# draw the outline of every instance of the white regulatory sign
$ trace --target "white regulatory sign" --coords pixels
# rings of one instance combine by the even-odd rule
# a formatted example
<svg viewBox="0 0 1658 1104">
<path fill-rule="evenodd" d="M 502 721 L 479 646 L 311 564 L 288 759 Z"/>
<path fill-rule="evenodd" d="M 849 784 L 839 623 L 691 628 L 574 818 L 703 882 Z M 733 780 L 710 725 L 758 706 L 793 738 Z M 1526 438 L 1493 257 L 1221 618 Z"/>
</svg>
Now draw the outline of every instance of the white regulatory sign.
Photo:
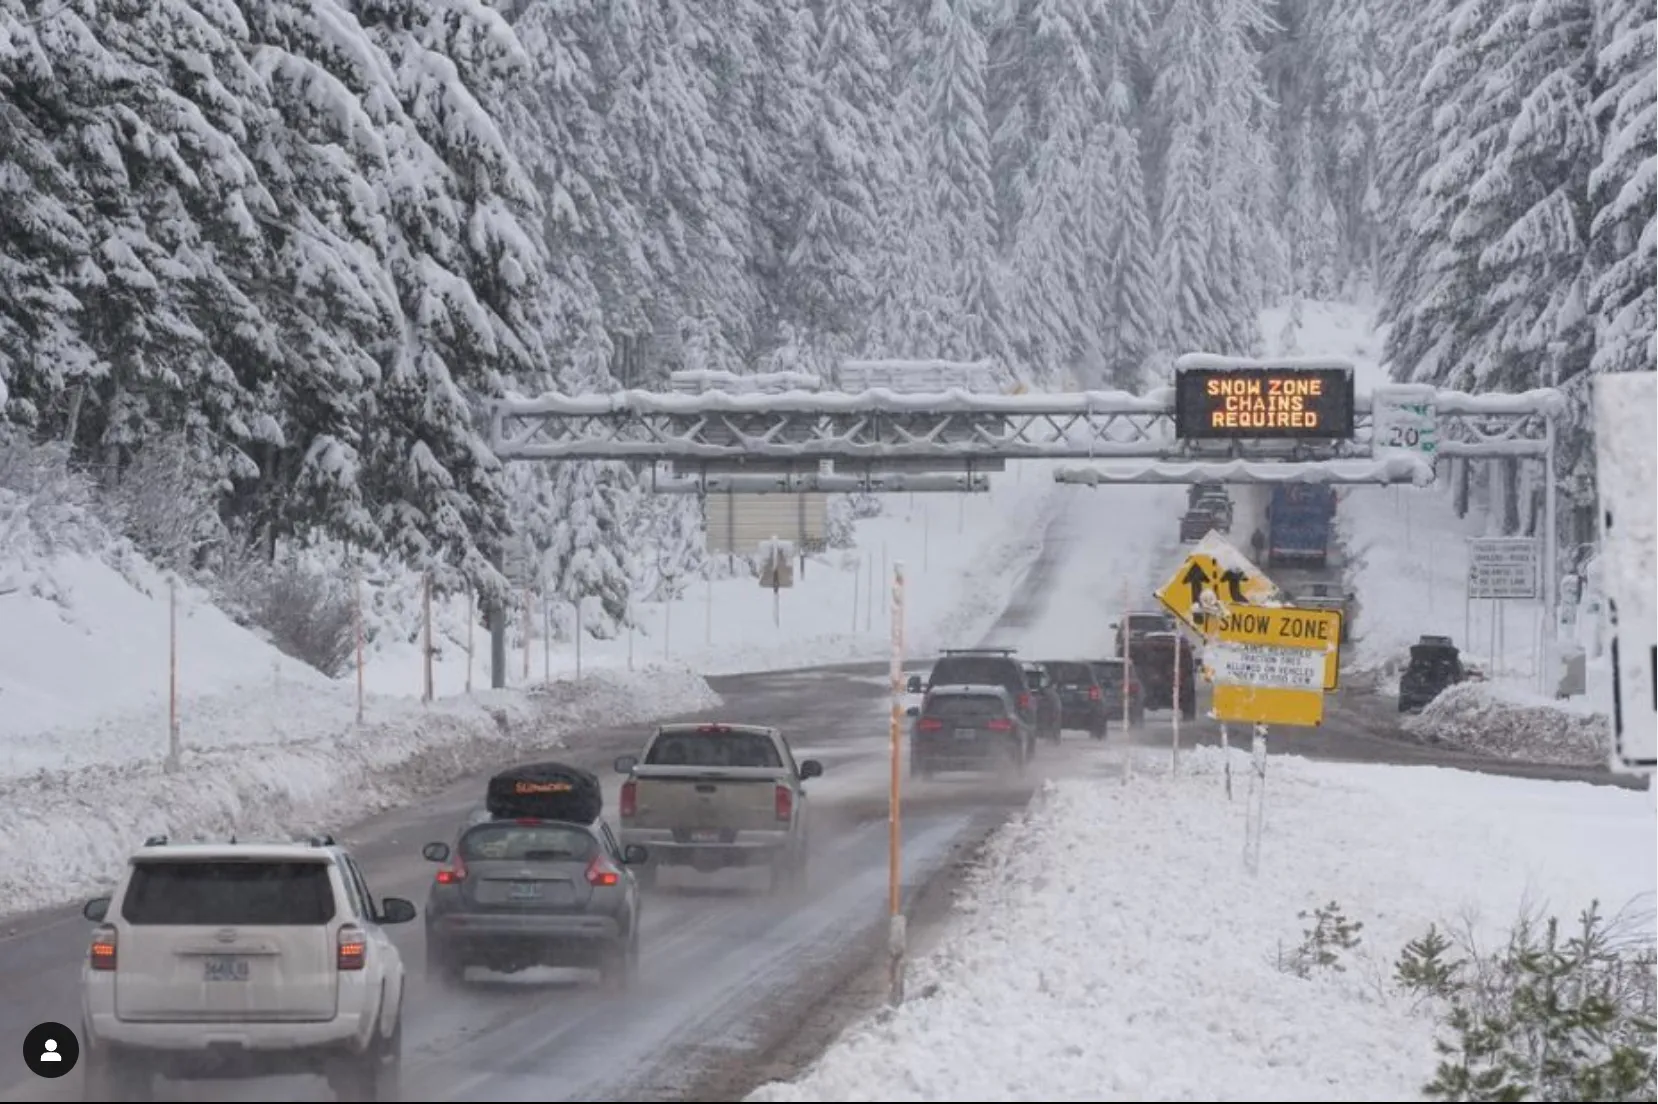
<svg viewBox="0 0 1658 1104">
<path fill-rule="evenodd" d="M 1210 670 L 1213 682 L 1219 685 L 1234 685 L 1322 692 L 1325 684 L 1326 653 L 1324 649 L 1271 647 L 1263 645 L 1216 643 L 1205 649 L 1203 662 Z"/>
<path fill-rule="evenodd" d="M 1539 598 L 1541 573 L 1541 545 L 1536 539 L 1527 537 L 1500 537 L 1496 538 L 1470 538 L 1468 542 L 1468 564 L 1467 597 L 1471 599 L 1494 600 L 1528 600 Z"/>
<path fill-rule="evenodd" d="M 1395 384 L 1375 388 L 1372 394 L 1372 442 L 1375 449 L 1418 453 L 1432 459 L 1437 455 L 1437 414 L 1435 404 L 1435 389 L 1429 385 L 1415 384 Z"/>
</svg>

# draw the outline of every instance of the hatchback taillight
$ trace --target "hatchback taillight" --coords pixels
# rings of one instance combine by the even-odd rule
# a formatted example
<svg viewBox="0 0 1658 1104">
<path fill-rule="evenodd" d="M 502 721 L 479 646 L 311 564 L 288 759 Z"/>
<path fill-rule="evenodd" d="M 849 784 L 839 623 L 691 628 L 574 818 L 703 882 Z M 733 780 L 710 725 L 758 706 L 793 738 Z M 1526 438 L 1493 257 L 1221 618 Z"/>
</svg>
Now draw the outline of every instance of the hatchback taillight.
<svg viewBox="0 0 1658 1104">
<path fill-rule="evenodd" d="M 606 887 L 618 885 L 620 879 L 621 871 L 602 854 L 594 857 L 587 866 L 585 876 L 589 884 L 596 887 Z"/>
<path fill-rule="evenodd" d="M 366 957 L 366 938 L 363 930 L 353 925 L 345 925 L 340 928 L 337 941 L 337 968 L 342 971 L 358 971 L 364 968 Z"/>
<path fill-rule="evenodd" d="M 439 885 L 458 885 L 464 882 L 466 877 L 466 870 L 464 862 L 457 853 L 451 867 L 438 870 L 436 880 Z"/>
<path fill-rule="evenodd" d="M 1000 718 L 989 720 L 986 726 L 988 730 L 1003 732 L 1012 730 L 1013 726 L 1012 722 L 1006 719 Z"/>
<path fill-rule="evenodd" d="M 1088 698 L 1092 701 L 1101 701 L 1103 696 L 1100 686 L 1092 686 L 1088 688 Z"/>
<path fill-rule="evenodd" d="M 625 818 L 634 817 L 637 813 L 637 781 L 630 779 L 621 784 L 619 803 L 620 815 Z"/>
<path fill-rule="evenodd" d="M 943 726 L 941 721 L 935 718 L 928 718 L 920 719 L 917 726 L 920 731 L 934 732 L 942 730 Z"/>
<path fill-rule="evenodd" d="M 794 804 L 794 793 L 790 787 L 780 784 L 775 787 L 774 794 L 774 800 L 775 816 L 778 821 L 788 821 L 792 819 Z"/>
<path fill-rule="evenodd" d="M 114 971 L 117 966 L 117 930 L 111 925 L 102 925 L 95 931 L 90 947 L 90 965 L 93 970 L 104 971 Z"/>
</svg>

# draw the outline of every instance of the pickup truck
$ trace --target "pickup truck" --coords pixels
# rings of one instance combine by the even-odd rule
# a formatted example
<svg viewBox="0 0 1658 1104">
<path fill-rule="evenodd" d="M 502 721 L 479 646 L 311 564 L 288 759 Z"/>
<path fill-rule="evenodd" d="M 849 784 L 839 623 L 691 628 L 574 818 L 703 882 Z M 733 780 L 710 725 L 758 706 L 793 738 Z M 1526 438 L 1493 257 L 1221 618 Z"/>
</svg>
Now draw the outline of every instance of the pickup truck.
<svg viewBox="0 0 1658 1104">
<path fill-rule="evenodd" d="M 808 812 L 804 782 L 823 775 L 822 763 L 810 759 L 797 761 L 784 735 L 774 727 L 723 723 L 668 724 L 657 728 L 639 756 L 623 755 L 615 761 L 616 772 L 625 775 L 618 806 L 621 845 L 646 847 L 650 859 L 635 872 L 645 886 L 654 884 L 658 866 L 687 867 L 705 873 L 736 867 L 766 867 L 772 893 L 803 885 L 808 857 Z"/>
</svg>

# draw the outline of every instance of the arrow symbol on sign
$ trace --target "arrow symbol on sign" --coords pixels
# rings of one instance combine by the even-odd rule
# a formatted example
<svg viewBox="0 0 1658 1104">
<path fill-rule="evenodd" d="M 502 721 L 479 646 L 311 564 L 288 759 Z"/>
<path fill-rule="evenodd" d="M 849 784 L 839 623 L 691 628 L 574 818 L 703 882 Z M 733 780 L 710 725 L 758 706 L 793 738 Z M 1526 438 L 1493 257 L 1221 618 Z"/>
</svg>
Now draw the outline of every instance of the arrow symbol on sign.
<svg viewBox="0 0 1658 1104">
<path fill-rule="evenodd" d="M 1191 589 L 1191 607 L 1197 607 L 1201 602 L 1202 596 L 1209 583 L 1209 577 L 1199 564 L 1193 562 L 1181 580 Z"/>
<path fill-rule="evenodd" d="M 1229 595 L 1229 602 L 1236 604 L 1248 604 L 1248 600 L 1241 589 L 1246 577 L 1242 572 L 1235 569 L 1229 569 L 1222 574 L 1220 582 L 1228 587 Z"/>
</svg>

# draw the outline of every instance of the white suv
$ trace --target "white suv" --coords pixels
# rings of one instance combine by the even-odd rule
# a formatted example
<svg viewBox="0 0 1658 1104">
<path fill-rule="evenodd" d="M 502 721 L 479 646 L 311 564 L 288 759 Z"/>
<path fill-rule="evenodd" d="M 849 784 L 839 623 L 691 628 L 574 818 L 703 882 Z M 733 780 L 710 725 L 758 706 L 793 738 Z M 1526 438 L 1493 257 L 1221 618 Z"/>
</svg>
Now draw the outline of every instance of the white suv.
<svg viewBox="0 0 1658 1104">
<path fill-rule="evenodd" d="M 311 1072 L 323 1074 L 340 1100 L 398 1100 L 405 968 L 383 926 L 408 922 L 417 914 L 411 901 L 390 897 L 375 901 L 354 859 L 325 835 L 303 843 L 169 844 L 164 837 L 152 837 L 132 857 L 113 894 L 87 902 L 82 914 L 97 925 L 83 972 L 82 1003 L 86 1101 L 151 1100 L 156 1077 L 228 1079 Z"/>
</svg>

